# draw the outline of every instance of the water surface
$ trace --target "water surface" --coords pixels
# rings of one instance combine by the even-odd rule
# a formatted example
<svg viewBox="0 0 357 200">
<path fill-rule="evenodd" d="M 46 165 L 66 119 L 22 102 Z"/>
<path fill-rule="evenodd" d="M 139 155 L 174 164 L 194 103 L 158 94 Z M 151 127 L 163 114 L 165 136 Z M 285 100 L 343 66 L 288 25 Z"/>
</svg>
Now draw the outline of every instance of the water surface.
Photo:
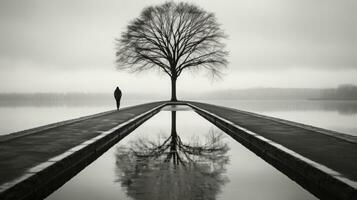
<svg viewBox="0 0 357 200">
<path fill-rule="evenodd" d="M 206 102 L 261 114 L 298 122 L 357 136 L 357 101 L 329 101 L 289 100 L 202 100 Z M 31 128 L 56 122 L 75 118 L 109 110 L 115 109 L 115 104 L 106 103 L 84 104 L 77 103 L 75 104 L 51 104 L 43 102 L 38 102 L 35 104 L 28 103 L 23 105 L 15 104 L 0 104 L 0 135 Z M 148 102 L 150 100 L 126 100 L 122 102 L 122 107 Z"/>
<path fill-rule="evenodd" d="M 224 106 L 257 113 L 264 115 L 275 117 L 310 125 L 322 128 L 357 136 L 357 101 L 332 101 L 310 100 L 211 100 L 205 102 Z"/>
<path fill-rule="evenodd" d="M 132 132 L 131 134 L 118 143 L 47 198 L 48 200 L 81 199 L 209 199 L 262 199 L 266 200 L 305 199 L 317 199 L 294 182 L 251 152 L 217 128 L 194 112 L 181 106 L 172 111 L 166 108 Z"/>
<path fill-rule="evenodd" d="M 54 104 L 43 102 L 44 103 L 39 102 L 32 104 L 29 103 L 25 104 L 11 104 L 7 103 L 2 105 L 0 101 L 0 135 L 7 134 L 49 124 L 62 121 L 76 118 L 107 111 L 115 109 L 115 104 L 94 104 L 67 104 L 65 103 L 61 104 Z M 121 107 L 131 106 L 143 103 L 148 102 L 148 100 L 130 100 L 122 103 Z"/>
</svg>

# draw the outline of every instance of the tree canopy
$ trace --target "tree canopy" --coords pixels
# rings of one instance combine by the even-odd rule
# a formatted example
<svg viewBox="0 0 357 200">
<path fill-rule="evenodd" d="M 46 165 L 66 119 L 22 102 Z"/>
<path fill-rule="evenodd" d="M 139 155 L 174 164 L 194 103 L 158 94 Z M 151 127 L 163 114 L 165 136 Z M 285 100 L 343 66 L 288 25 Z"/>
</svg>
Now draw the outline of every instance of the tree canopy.
<svg viewBox="0 0 357 200">
<path fill-rule="evenodd" d="M 222 41 L 226 36 L 218 23 L 214 14 L 206 11 L 192 4 L 184 3 L 167 2 L 161 5 L 155 6 L 150 6 L 144 9 L 139 17 L 130 22 L 126 29 L 117 41 L 116 57 L 117 69 L 127 69 L 132 72 L 138 72 L 150 69 L 156 69 L 158 68 L 171 77 L 172 91 L 172 100 L 176 100 L 176 81 L 183 71 L 187 69 L 203 69 L 207 70 L 214 76 L 220 76 L 222 68 L 227 65 L 226 55 L 228 54 Z"/>
</svg>

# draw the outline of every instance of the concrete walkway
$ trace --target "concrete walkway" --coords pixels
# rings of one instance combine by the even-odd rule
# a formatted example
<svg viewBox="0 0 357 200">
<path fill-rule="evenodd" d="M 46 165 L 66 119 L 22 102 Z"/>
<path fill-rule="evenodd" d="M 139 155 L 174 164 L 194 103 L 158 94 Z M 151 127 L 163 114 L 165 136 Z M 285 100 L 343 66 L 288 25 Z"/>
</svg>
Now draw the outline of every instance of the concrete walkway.
<svg viewBox="0 0 357 200">
<path fill-rule="evenodd" d="M 250 149 L 288 175 L 295 174 L 291 177 L 308 189 L 315 187 L 313 192 L 322 198 L 334 199 L 338 197 L 328 194 L 333 191 L 339 193 L 343 191 L 337 188 L 334 181 L 341 181 L 345 188 L 347 194 L 340 196 L 346 199 L 357 199 L 356 192 L 357 184 L 357 148 L 356 137 L 344 136 L 344 134 L 334 132 L 288 121 L 247 112 L 225 107 L 195 102 L 189 102 L 198 109 L 201 109 L 200 114 L 212 122 L 216 124 Z M 317 172 L 309 171 L 310 165 L 312 170 L 319 170 L 329 175 L 318 177 Z M 312 182 L 312 178 L 316 182 L 316 186 L 309 186 Z M 292 162 L 288 162 L 292 160 L 297 161 L 296 165 Z M 325 186 L 330 188 L 320 188 Z"/>
<path fill-rule="evenodd" d="M 41 199 L 55 190 L 117 142 L 146 120 L 158 112 L 170 102 L 155 102 L 126 108 L 119 111 L 111 111 L 81 118 L 53 124 L 0 137 L 0 199 Z M 324 199 L 357 199 L 357 139 L 343 134 L 306 125 L 247 112 L 225 107 L 195 102 L 178 102 L 174 104 L 186 104 L 190 106 L 197 112 L 230 135 L 249 149 L 297 182 L 318 197 Z"/>
<path fill-rule="evenodd" d="M 96 137 L 102 133 L 111 129 L 158 106 L 163 105 L 163 102 L 156 102 L 130 107 L 124 108 L 119 111 L 111 111 L 75 120 L 70 120 L 66 122 L 54 124 L 22 132 L 17 133 L 13 135 L 4 136 L 0 141 L 0 191 L 5 190 L 8 184 L 5 184 L 17 179 L 27 173 L 29 169 L 54 157 L 84 142 Z"/>
</svg>

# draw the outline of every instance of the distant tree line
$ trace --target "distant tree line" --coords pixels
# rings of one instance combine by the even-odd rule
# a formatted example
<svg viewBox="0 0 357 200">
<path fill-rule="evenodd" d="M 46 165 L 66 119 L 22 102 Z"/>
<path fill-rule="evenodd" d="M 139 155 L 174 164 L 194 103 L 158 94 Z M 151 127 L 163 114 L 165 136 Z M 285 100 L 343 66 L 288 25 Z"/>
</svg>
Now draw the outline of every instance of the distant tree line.
<svg viewBox="0 0 357 200">
<path fill-rule="evenodd" d="M 37 107 L 46 106 L 67 106 L 90 105 L 107 104 L 111 102 L 112 95 L 103 93 L 4 93 L 0 95 L 0 106 L 39 106 Z"/>
<path fill-rule="evenodd" d="M 336 99 L 353 100 L 357 100 L 357 86 L 355 85 L 349 84 L 339 85 L 336 89 L 324 89 L 322 94 L 322 98 L 325 99 Z"/>
<path fill-rule="evenodd" d="M 187 93 L 183 96 L 188 99 L 217 99 L 234 100 L 238 99 L 269 100 L 292 100 L 296 99 L 325 100 L 357 100 L 357 85 L 345 84 L 334 88 L 315 89 L 307 88 L 256 88 L 246 89 L 224 90 L 216 91 L 205 93 L 199 93 L 195 94 Z M 40 106 L 59 105 L 89 105 L 106 104 L 111 105 L 114 99 L 112 93 L 0 93 L 0 106 L 27 106 L 36 105 Z M 143 93 L 142 94 L 136 93 L 125 93 L 124 100 L 157 100 L 167 98 L 163 95 L 158 93 L 151 94 Z"/>
<path fill-rule="evenodd" d="M 268 100 L 292 100 L 296 99 L 321 100 L 357 100 L 357 86 L 350 84 L 344 84 L 346 85 L 341 85 L 336 88 L 273 88 L 259 88 L 241 89 L 223 90 L 210 92 L 204 95 L 200 95 L 199 97 L 207 99 L 228 99 L 232 100 L 237 99 L 245 99 Z"/>
</svg>

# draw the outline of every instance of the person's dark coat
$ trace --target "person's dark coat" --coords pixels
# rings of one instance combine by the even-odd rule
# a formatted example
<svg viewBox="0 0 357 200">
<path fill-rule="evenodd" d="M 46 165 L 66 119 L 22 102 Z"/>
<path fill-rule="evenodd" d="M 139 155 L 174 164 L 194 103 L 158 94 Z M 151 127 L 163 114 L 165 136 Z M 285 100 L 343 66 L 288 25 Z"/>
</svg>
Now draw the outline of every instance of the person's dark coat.
<svg viewBox="0 0 357 200">
<path fill-rule="evenodd" d="M 116 102 L 117 110 L 119 110 L 120 104 L 120 102 L 122 94 L 121 89 L 120 91 L 119 87 L 116 87 L 115 92 L 114 90 L 114 95 Z"/>
</svg>

